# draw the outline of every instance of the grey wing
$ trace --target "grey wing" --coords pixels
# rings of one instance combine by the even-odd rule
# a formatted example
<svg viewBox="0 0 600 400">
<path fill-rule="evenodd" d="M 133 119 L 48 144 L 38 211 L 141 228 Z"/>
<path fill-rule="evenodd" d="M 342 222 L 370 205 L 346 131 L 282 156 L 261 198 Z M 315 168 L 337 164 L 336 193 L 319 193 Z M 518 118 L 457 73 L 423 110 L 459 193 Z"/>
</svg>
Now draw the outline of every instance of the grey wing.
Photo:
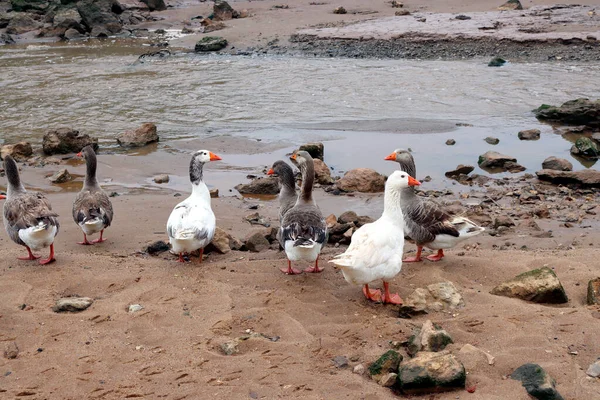
<svg viewBox="0 0 600 400">
<path fill-rule="evenodd" d="M 101 191 L 90 192 L 86 190 L 79 193 L 77 196 L 73 206 L 73 217 L 76 223 L 80 224 L 90 219 L 101 218 L 106 227 L 110 226 L 113 218 L 113 211 L 112 204 L 105 192 Z"/>
<path fill-rule="evenodd" d="M 4 205 L 4 217 L 6 230 L 13 241 L 20 244 L 23 244 L 18 235 L 19 230 L 39 225 L 42 222 L 49 226 L 56 226 L 58 235 L 60 225 L 57 218 L 58 214 L 52 211 L 51 205 L 45 196 L 41 193 L 25 193 L 6 201 Z"/>
<path fill-rule="evenodd" d="M 295 241 L 299 239 L 305 239 L 312 240 L 318 243 L 325 243 L 327 236 L 327 228 L 326 223 L 319 209 L 314 206 L 301 206 L 290 209 L 284 216 L 282 223 L 281 236 L 284 241 L 291 240 Z"/>
<path fill-rule="evenodd" d="M 436 203 L 429 200 L 425 200 L 417 203 L 407 211 L 406 220 L 405 222 L 409 231 L 409 236 L 419 244 L 429 243 L 433 241 L 437 235 L 444 234 L 450 235 L 455 237 L 459 237 L 459 232 L 451 222 L 452 216 L 446 212 Z"/>
</svg>

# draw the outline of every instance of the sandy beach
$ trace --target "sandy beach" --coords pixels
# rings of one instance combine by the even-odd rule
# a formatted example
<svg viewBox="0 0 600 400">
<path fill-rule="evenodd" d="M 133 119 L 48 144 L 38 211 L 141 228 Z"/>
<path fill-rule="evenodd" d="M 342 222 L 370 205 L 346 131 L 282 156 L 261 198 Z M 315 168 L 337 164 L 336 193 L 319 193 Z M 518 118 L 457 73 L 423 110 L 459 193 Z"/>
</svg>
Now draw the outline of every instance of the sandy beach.
<svg viewBox="0 0 600 400">
<path fill-rule="evenodd" d="M 433 283 L 451 281 L 463 296 L 466 307 L 400 319 L 398 306 L 371 303 L 327 261 L 345 250 L 345 245 L 326 245 L 320 259 L 324 273 L 287 276 L 278 271 L 288 263 L 276 243 L 261 253 L 233 250 L 225 254 L 209 252 L 201 264 L 196 256 L 183 265 L 168 251 L 155 256 L 146 253 L 147 245 L 167 238 L 165 223 L 173 207 L 189 193 L 189 150 L 200 146 L 222 154 L 225 165 L 205 170 L 206 183 L 222 192 L 212 203 L 218 226 L 239 240 L 266 229 L 246 222 L 245 217 L 257 211 L 273 228 L 279 226 L 277 203 L 273 196 L 241 197 L 233 188 L 250 174 L 263 176 L 266 166 L 298 146 L 298 137 L 345 131 L 377 134 L 383 148 L 407 141 L 400 134 L 440 134 L 429 141 L 458 138 L 451 166 L 472 145 L 466 138 L 486 135 L 484 112 L 465 121 L 400 119 L 390 106 L 369 106 L 369 98 L 316 120 L 298 121 L 283 108 L 274 108 L 287 118 L 269 120 L 271 124 L 261 132 L 244 112 L 234 113 L 261 96 L 269 76 L 286 74 L 268 69 L 262 84 L 248 89 L 252 96 L 240 97 L 230 88 L 231 99 L 218 97 L 212 85 L 201 86 L 202 93 L 176 100 L 184 112 L 163 126 L 168 138 L 136 152 L 117 149 L 111 136 L 102 136 L 98 155 L 100 183 L 112 196 L 116 216 L 103 244 L 80 246 L 81 232 L 70 216 L 73 200 L 82 183 L 85 165 L 66 156 L 59 164 L 37 167 L 21 164 L 25 187 L 44 191 L 59 215 L 61 229 L 56 241 L 56 262 L 45 266 L 15 259 L 26 252 L 0 232 L 0 399 L 16 399 L 328 399 L 530 400 L 521 383 L 508 377 L 518 367 L 528 362 L 540 364 L 556 381 L 556 388 L 566 400 L 600 400 L 600 381 L 585 374 L 588 367 L 600 357 L 600 306 L 586 306 L 587 282 L 600 276 L 599 189 L 562 186 L 539 182 L 529 166 L 526 175 L 489 175 L 490 180 L 480 185 L 445 180 L 440 166 L 428 158 L 441 159 L 440 153 L 427 154 L 428 140 L 414 141 L 418 166 L 427 164 L 419 178 L 432 175 L 433 182 L 422 186 L 427 195 L 484 225 L 488 231 L 450 250 L 442 261 L 405 264 L 390 286 L 404 298 Z M 227 38 L 231 50 L 299 50 L 291 35 L 347 35 L 377 19 L 395 17 L 390 3 L 349 0 L 331 1 L 231 1 L 236 10 L 248 10 L 251 17 L 226 21 L 226 28 L 212 33 Z M 357 365 L 367 366 L 399 342 L 404 342 L 428 319 L 442 326 L 454 339 L 447 349 L 463 363 L 467 372 L 466 390 L 410 396 L 396 394 L 366 376 L 352 372 Z M 157 93 L 175 88 L 177 77 L 153 89 L 150 82 L 156 72 L 132 67 L 133 51 L 101 49 L 104 58 L 95 81 L 90 80 L 90 102 L 94 102 L 93 90 L 101 80 L 100 91 L 114 91 L 114 98 L 95 104 L 75 102 L 78 124 L 114 135 L 112 121 L 130 117 L 132 127 L 148 116 L 133 106 L 118 113 L 123 92 L 109 78 L 123 74 L 142 78 L 126 85 L 127 97 L 145 84 Z M 527 270 L 549 266 L 560 280 L 570 300 L 562 305 L 540 304 L 489 294 L 495 286 Z M 21 110 L 11 96 L 11 112 L 33 115 L 24 123 L 10 122 L 11 139 L 22 129 L 39 141 L 42 130 L 72 117 L 57 90 L 53 98 L 35 97 L 26 101 L 61 104 L 37 116 L 33 105 Z M 376 219 L 382 212 L 383 194 L 333 195 L 319 185 L 314 195 L 325 216 L 352 210 Z M 165 19 L 141 24 L 139 28 L 180 30 L 193 16 L 211 14 L 211 2 L 166 2 L 174 7 L 153 14 Z M 334 137 L 325 149 L 338 168 L 333 173 L 368 164 L 376 169 L 384 163 L 379 153 L 360 159 L 361 136 L 355 135 L 336 150 Z M 426 4 L 404 1 L 404 8 L 414 13 L 469 13 L 494 11 L 501 2 L 461 0 L 450 3 L 437 0 Z M 55 313 L 52 308 L 59 297 L 86 296 L 95 302 L 80 313 Z M 532 107 L 522 95 L 512 115 L 508 103 L 489 104 L 510 116 L 526 114 Z M 546 126 L 541 133 L 567 153 L 571 143 L 560 138 L 559 128 Z M 66 166 L 75 179 L 63 185 L 51 185 L 46 177 Z M 196 33 L 171 40 L 171 49 L 191 49 L 202 35 Z M 302 101 L 329 112 L 310 87 Z M 457 98 L 440 96 L 444 89 L 422 103 L 455 104 Z M 338 82 L 332 96 L 361 97 Z M 153 184 L 152 176 L 167 172 L 172 179 L 168 185 Z M 315 55 L 324 55 L 332 42 L 315 40 Z M 537 151 L 501 136 L 503 145 L 520 146 L 520 154 Z M 504 215 L 514 224 L 500 231 L 493 221 Z M 179 60 L 178 71 L 191 71 L 205 62 L 194 60 L 189 66 Z M 273 132 L 300 125 L 297 131 L 265 140 Z M 593 64 L 597 45 L 577 60 Z M 222 344 L 237 343 L 236 354 L 225 355 Z M 494 357 L 462 351 L 469 344 Z M 229 123 L 241 136 L 220 135 Z M 81 109 L 95 112 L 91 121 L 82 122 Z M 154 111 L 164 106 L 157 101 L 139 106 Z M 552 32 L 568 32 L 573 26 L 555 24 Z M 23 87 L 31 92 L 38 90 L 32 77 Z M 292 101 L 269 86 L 277 101 Z M 359 65 L 356 69 L 386 69 L 384 65 Z M 537 0 L 522 3 L 527 8 L 548 3 Z M 214 86 L 230 80 L 213 74 Z M 344 6 L 349 14 L 332 14 L 337 6 Z M 124 51 L 130 64 L 122 66 L 119 51 Z M 566 1 L 595 7 L 595 1 Z M 413 255 L 416 246 L 406 243 L 405 252 Z M 226 58 L 213 71 L 236 61 Z M 527 63 L 547 54 L 533 52 Z M 396 164 L 385 163 L 385 174 L 396 168 Z M 28 50 L 25 38 L 15 52 Z M 138 304 L 144 308 L 130 313 L 129 306 Z M 306 86 L 290 78 L 286 85 Z M 309 63 L 307 74 L 321 65 Z M 247 77 L 235 84 L 251 86 Z M 169 66 L 157 65 L 166 77 Z M 581 162 L 576 171 L 594 165 Z M 71 73 L 69 80 L 88 79 Z M 6 188 L 6 177 L 1 176 L 0 188 Z M 192 71 L 184 85 L 192 86 Z M 341 356 L 348 363 L 335 365 Z M 403 346 L 397 351 L 409 358 Z M 90 57 L 77 52 L 75 59 Z"/>
</svg>

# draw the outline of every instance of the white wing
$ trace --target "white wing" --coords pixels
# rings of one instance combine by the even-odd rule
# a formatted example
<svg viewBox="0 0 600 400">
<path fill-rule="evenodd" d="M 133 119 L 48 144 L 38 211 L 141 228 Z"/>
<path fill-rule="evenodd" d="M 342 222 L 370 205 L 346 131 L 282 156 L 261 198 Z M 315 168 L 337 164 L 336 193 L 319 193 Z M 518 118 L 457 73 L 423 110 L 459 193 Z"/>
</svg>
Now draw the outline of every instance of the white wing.
<svg viewBox="0 0 600 400">
<path fill-rule="evenodd" d="M 216 226 L 216 220 L 213 212 L 209 205 L 203 204 L 196 202 L 189 202 L 187 200 L 178 204 L 173 210 L 167 222 L 167 232 L 169 237 L 181 240 L 196 240 L 201 241 L 205 240 L 209 242 L 213 238 Z"/>
</svg>

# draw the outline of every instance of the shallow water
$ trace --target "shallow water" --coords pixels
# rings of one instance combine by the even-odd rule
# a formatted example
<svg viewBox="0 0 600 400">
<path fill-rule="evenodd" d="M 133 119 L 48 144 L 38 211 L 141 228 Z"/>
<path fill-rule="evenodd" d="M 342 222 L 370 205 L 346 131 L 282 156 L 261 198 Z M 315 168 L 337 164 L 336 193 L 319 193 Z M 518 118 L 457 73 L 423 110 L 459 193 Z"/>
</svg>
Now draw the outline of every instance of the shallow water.
<svg viewBox="0 0 600 400">
<path fill-rule="evenodd" d="M 442 174 L 460 163 L 476 165 L 478 156 L 489 149 L 515 156 L 531 173 L 541 168 L 541 161 L 551 155 L 569 158 L 577 169 L 588 168 L 569 154 L 571 143 L 550 126 L 539 123 L 529 111 L 543 103 L 557 104 L 576 97 L 600 98 L 600 64 L 547 63 L 543 64 L 510 64 L 501 68 L 489 68 L 484 60 L 452 61 L 374 60 L 176 55 L 165 59 L 136 64 L 137 56 L 150 49 L 131 42 L 96 41 L 87 44 L 11 46 L 0 47 L 0 143 L 26 139 L 40 147 L 42 134 L 50 128 L 69 126 L 99 138 L 105 153 L 118 151 L 114 136 L 148 121 L 157 123 L 161 142 L 153 151 L 137 153 L 145 162 L 129 161 L 130 171 L 111 170 L 113 180 L 129 186 L 154 186 L 149 178 L 156 172 L 180 173 L 182 179 L 174 179 L 169 186 L 178 190 L 186 186 L 187 153 L 205 146 L 219 151 L 225 161 L 211 166 L 226 183 L 219 188 L 228 189 L 250 172 L 258 172 L 302 143 L 317 140 L 325 142 L 325 162 L 338 174 L 355 167 L 370 167 L 388 175 L 396 165 L 382 159 L 397 147 L 412 148 L 417 162 L 418 177 L 432 176 L 431 188 L 450 185 Z M 520 129 L 542 129 L 542 140 L 531 142 L 518 141 L 517 133 Z M 500 145 L 492 146 L 482 140 L 487 136 L 499 137 Z M 458 143 L 450 147 L 444 144 L 450 137 Z M 116 163 L 126 155 L 114 155 Z M 473 126 L 455 126 L 459 122 Z"/>
</svg>

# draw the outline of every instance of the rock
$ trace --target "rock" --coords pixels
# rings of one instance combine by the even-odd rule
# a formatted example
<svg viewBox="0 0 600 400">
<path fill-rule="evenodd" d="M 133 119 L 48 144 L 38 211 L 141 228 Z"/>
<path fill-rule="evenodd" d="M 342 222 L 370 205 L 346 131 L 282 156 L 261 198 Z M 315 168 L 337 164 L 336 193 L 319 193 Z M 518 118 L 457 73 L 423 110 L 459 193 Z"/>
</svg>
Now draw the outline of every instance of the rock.
<svg viewBox="0 0 600 400">
<path fill-rule="evenodd" d="M 459 176 L 460 175 L 467 175 L 472 172 L 475 168 L 475 167 L 468 165 L 459 164 L 456 168 L 455 170 L 449 171 L 445 173 L 445 176 L 449 178 L 454 178 Z"/>
<path fill-rule="evenodd" d="M 460 20 L 468 20 L 472 19 L 472 17 L 462 14 L 460 14 L 456 16 L 455 19 Z"/>
<path fill-rule="evenodd" d="M 17 161 L 25 161 L 33 154 L 33 150 L 31 144 L 27 142 L 24 141 L 13 144 L 6 144 L 0 147 L 0 159 L 4 159 L 6 155 L 10 155 L 14 159 Z"/>
<path fill-rule="evenodd" d="M 258 194 L 275 195 L 279 193 L 278 178 L 274 177 L 261 177 L 263 178 L 258 178 L 247 184 L 240 184 L 234 187 L 239 193 L 244 194 Z"/>
<path fill-rule="evenodd" d="M 133 304 L 128 307 L 128 312 L 130 313 L 134 313 L 143 310 L 144 308 L 142 305 L 138 304 Z"/>
<path fill-rule="evenodd" d="M 14 40 L 9 34 L 5 33 L 0 33 L 0 45 L 4 45 L 13 44 L 16 42 Z"/>
<path fill-rule="evenodd" d="M 416 357 L 407 361 L 400 366 L 398 376 L 398 385 L 401 391 L 406 394 L 419 394 L 440 392 L 458 389 L 464 389 L 466 380 L 466 372 L 464 366 L 457 360 L 455 356 L 446 351 L 442 352 L 419 352 Z"/>
<path fill-rule="evenodd" d="M 552 269 L 544 267 L 530 271 L 521 274 L 512 279 L 497 286 L 489 293 L 500 296 L 519 298 L 537 303 L 544 303 L 559 304 L 568 302 L 568 298 L 561 283 Z"/>
<path fill-rule="evenodd" d="M 407 351 L 410 356 L 415 356 L 419 351 L 436 352 L 443 350 L 448 344 L 453 343 L 451 336 L 443 329 L 439 325 L 433 324 L 431 320 L 426 320 L 421 329 L 418 329 L 416 333 L 410 337 L 408 342 Z"/>
<path fill-rule="evenodd" d="M 353 369 L 353 373 L 360 375 L 364 375 L 366 371 L 366 369 L 364 365 L 362 364 L 357 364 Z"/>
<path fill-rule="evenodd" d="M 58 171 L 49 178 L 50 182 L 54 183 L 55 184 L 61 184 L 73 180 L 73 178 L 70 174 L 66 168 L 65 168 Z"/>
<path fill-rule="evenodd" d="M 369 192 L 374 193 L 379 192 L 383 192 L 385 187 L 385 177 L 374 170 L 367 168 L 359 168 L 348 171 L 341 179 L 339 179 L 336 183 L 337 188 L 342 191 L 347 192 L 355 191 L 362 192 Z"/>
<path fill-rule="evenodd" d="M 160 240 L 151 244 L 145 248 L 145 252 L 146 252 L 151 255 L 156 255 L 166 251 L 170 251 L 170 245 L 165 242 L 161 240 Z"/>
<path fill-rule="evenodd" d="M 541 131 L 538 129 L 530 129 L 528 130 L 523 130 L 518 132 L 518 138 L 521 140 L 536 140 L 540 139 Z"/>
<path fill-rule="evenodd" d="M 157 133 L 157 126 L 153 123 L 144 123 L 138 128 L 134 130 L 127 131 L 117 136 L 117 141 L 120 146 L 125 147 L 141 147 L 151 143 L 157 142 L 159 141 L 159 137 Z"/>
<path fill-rule="evenodd" d="M 519 165 L 516 158 L 509 156 L 493 151 L 489 151 L 479 156 L 478 164 L 481 168 L 488 169 L 498 169 L 512 172 L 516 172 L 524 170 L 525 168 Z"/>
<path fill-rule="evenodd" d="M 368 369 L 369 374 L 373 380 L 379 381 L 382 376 L 388 373 L 397 373 L 400 362 L 402 362 L 403 358 L 401 354 L 394 350 L 388 350 L 377 360 L 370 365 Z"/>
<path fill-rule="evenodd" d="M 541 120 L 546 120 L 555 121 L 570 125 L 585 125 L 593 127 L 600 127 L 600 100 L 592 101 L 585 98 L 578 98 L 580 99 L 571 100 L 564 103 L 559 107 L 552 106 L 544 104 L 533 111 L 536 117 Z"/>
<path fill-rule="evenodd" d="M 229 233 L 218 227 L 216 227 L 214 236 L 207 250 L 212 250 L 214 247 L 214 250 L 221 254 L 226 254 L 232 249 L 232 245 L 234 245 L 237 240 L 232 237 Z"/>
<path fill-rule="evenodd" d="M 494 365 L 495 361 L 495 357 L 488 353 L 470 344 L 466 344 L 459 350 L 458 357 L 463 364 L 467 370 L 479 370 L 486 365 Z"/>
<path fill-rule="evenodd" d="M 498 138 L 490 137 L 486 137 L 484 140 L 489 144 L 493 145 L 497 145 L 500 141 Z"/>
<path fill-rule="evenodd" d="M 245 217 L 244 219 L 252 225 L 261 225 L 266 227 L 270 227 L 270 223 L 263 217 L 257 212 L 256 212 Z"/>
<path fill-rule="evenodd" d="M 429 285 L 426 289 L 422 288 L 418 288 L 405 299 L 405 303 L 400 308 L 400 317 L 408 317 L 415 315 L 446 310 L 456 310 L 465 307 L 464 299 L 452 282 L 447 281 Z"/>
<path fill-rule="evenodd" d="M 359 228 L 366 224 L 371 223 L 375 221 L 374 219 L 368 216 L 359 216 L 357 222 L 356 220 L 355 225 Z"/>
<path fill-rule="evenodd" d="M 600 145 L 593 140 L 587 137 L 579 137 L 571 148 L 570 152 L 575 155 L 582 157 L 596 159 L 600 156 Z"/>
<path fill-rule="evenodd" d="M 118 17 L 113 11 L 115 4 L 115 0 L 83 0 L 76 3 L 77 9 L 81 17 L 83 24 L 88 32 L 91 32 L 91 35 L 95 37 L 117 33 L 121 31 L 122 25 Z"/>
<path fill-rule="evenodd" d="M 522 10 L 523 8 L 519 0 L 508 0 L 508 1 L 497 8 L 498 10 L 503 11 L 518 10 Z"/>
<path fill-rule="evenodd" d="M 391 387 L 395 385 L 397 381 L 398 374 L 396 373 L 391 372 L 386 374 L 381 377 L 378 383 L 382 386 L 385 387 Z"/>
<path fill-rule="evenodd" d="M 269 241 L 264 237 L 263 233 L 259 232 L 255 232 L 248 237 L 245 242 L 245 246 L 248 251 L 255 252 L 260 252 L 268 249 L 270 245 Z"/>
<path fill-rule="evenodd" d="M 167 7 L 164 1 L 165 0 L 139 0 L 141 1 L 147 5 L 150 11 L 162 11 L 167 9 Z"/>
<path fill-rule="evenodd" d="M 334 14 L 346 14 L 347 12 L 345 8 L 341 6 L 336 8 L 333 11 Z"/>
<path fill-rule="evenodd" d="M 19 354 L 19 350 L 18 346 L 16 342 L 11 342 L 6 345 L 4 352 L 4 357 L 7 359 L 15 359 L 17 358 Z"/>
<path fill-rule="evenodd" d="M 79 13 L 76 8 L 66 8 L 58 11 L 53 20 L 53 26 L 56 28 L 61 28 L 65 30 L 71 29 L 75 29 L 79 33 L 86 32 L 82 24 L 82 19 Z"/>
<path fill-rule="evenodd" d="M 317 142 L 311 142 L 313 143 L 308 143 L 300 146 L 298 150 L 301 151 L 305 151 L 309 153 L 313 159 L 317 159 L 324 160 L 324 147 L 323 143 Z"/>
<path fill-rule="evenodd" d="M 506 60 L 500 57 L 495 57 L 491 60 L 489 61 L 488 66 L 491 67 L 499 67 L 503 66 L 506 62 Z"/>
<path fill-rule="evenodd" d="M 71 28 L 72 29 L 67 29 L 63 35 L 63 38 L 67 40 L 74 40 L 84 38 L 85 36 L 75 29 Z"/>
<path fill-rule="evenodd" d="M 335 356 L 332 360 L 333 363 L 336 368 L 344 368 L 348 367 L 348 359 L 344 356 Z"/>
<path fill-rule="evenodd" d="M 48 131 L 43 138 L 43 152 L 48 155 L 74 153 L 80 152 L 86 145 L 91 145 L 96 153 L 98 150 L 98 138 L 92 138 L 87 134 L 82 134 L 78 131 L 70 128 L 59 128 L 59 129 Z"/>
<path fill-rule="evenodd" d="M 412 14 L 408 11 L 409 10 L 404 9 L 400 10 L 395 11 L 395 16 L 407 16 Z"/>
<path fill-rule="evenodd" d="M 539 400 L 564 400 L 555 387 L 555 382 L 542 367 L 537 364 L 528 363 L 521 366 L 514 371 L 510 376 L 512 379 L 521 381 L 529 395 Z"/>
<path fill-rule="evenodd" d="M 12 10 L 18 12 L 31 11 L 43 13 L 47 10 L 50 4 L 50 0 L 10 0 Z"/>
<path fill-rule="evenodd" d="M 545 159 L 542 164 L 542 169 L 548 169 L 560 171 L 572 171 L 573 167 L 572 163 L 565 159 L 552 156 Z"/>
<path fill-rule="evenodd" d="M 264 237 L 268 240 L 270 244 L 277 240 L 279 229 L 274 227 L 268 227 L 261 230 Z"/>
<path fill-rule="evenodd" d="M 337 224 L 337 219 L 335 215 L 334 214 L 330 214 L 326 219 L 326 224 L 328 229 L 330 229 Z"/>
<path fill-rule="evenodd" d="M 600 305 L 600 277 L 599 277 L 589 281 L 588 285 L 587 296 L 587 304 L 590 305 Z"/>
<path fill-rule="evenodd" d="M 392 8 L 401 8 L 405 5 L 401 2 L 399 2 L 395 0 L 392 0 L 390 3 Z"/>
<path fill-rule="evenodd" d="M 536 172 L 538 179 L 551 182 L 555 184 L 566 184 L 573 183 L 580 184 L 585 186 L 600 187 L 600 171 L 589 169 L 578 171 L 560 171 L 544 169 Z"/>
<path fill-rule="evenodd" d="M 343 213 L 338 217 L 337 222 L 341 224 L 356 223 L 358 220 L 358 215 L 353 211 L 347 211 Z"/>
<path fill-rule="evenodd" d="M 209 192 L 211 198 L 218 198 L 219 196 L 219 190 L 216 188 L 212 188 L 214 189 L 210 189 Z"/>
<path fill-rule="evenodd" d="M 333 183 L 333 180 L 331 176 L 331 171 L 327 165 L 320 159 L 316 158 L 317 159 L 313 159 L 314 163 L 315 171 L 315 178 L 317 183 L 324 185 L 328 185 Z"/>
<path fill-rule="evenodd" d="M 201 21 L 201 24 L 203 28 L 202 32 L 207 33 L 223 29 L 227 26 L 222 22 L 220 21 L 215 21 L 208 18 L 206 18 Z"/>
<path fill-rule="evenodd" d="M 161 174 L 159 175 L 158 175 L 153 178 L 154 182 L 158 184 L 167 183 L 169 182 L 170 178 L 168 174 Z"/>
<path fill-rule="evenodd" d="M 16 14 L 10 13 L 8 13 L 0 11 L 0 29 L 6 28 L 8 25 L 10 21 Z"/>
<path fill-rule="evenodd" d="M 41 24 L 34 19 L 28 14 L 23 14 L 19 13 L 13 17 L 8 24 L 6 31 L 7 34 L 13 34 L 18 35 L 38 29 L 41 27 Z"/>
<path fill-rule="evenodd" d="M 591 364 L 588 368 L 586 372 L 587 375 L 591 377 L 596 378 L 600 377 L 600 359 L 595 362 Z"/>
<path fill-rule="evenodd" d="M 447 145 L 455 145 L 456 143 L 457 142 L 453 139 L 449 139 L 444 143 Z"/>
<path fill-rule="evenodd" d="M 212 36 L 206 36 L 197 42 L 195 46 L 195 52 L 205 52 L 218 51 L 226 47 L 228 43 L 227 40 L 222 37 Z"/>
<path fill-rule="evenodd" d="M 68 297 L 66 298 L 62 298 L 56 301 L 56 305 L 51 309 L 55 312 L 79 312 L 84 310 L 93 304 L 93 299 L 86 297 Z"/>
<path fill-rule="evenodd" d="M 220 347 L 224 354 L 227 355 L 231 355 L 239 353 L 239 339 L 235 339 L 221 344 Z"/>
<path fill-rule="evenodd" d="M 502 226 L 507 227 L 515 226 L 515 223 L 509 216 L 505 215 L 500 215 L 496 217 L 495 217 L 493 226 L 496 230 L 497 229 Z"/>
<path fill-rule="evenodd" d="M 214 19 L 218 21 L 222 21 L 229 20 L 233 18 L 237 18 L 239 16 L 238 12 L 233 9 L 226 1 L 222 0 L 216 0 L 213 7 L 213 11 Z"/>
</svg>

